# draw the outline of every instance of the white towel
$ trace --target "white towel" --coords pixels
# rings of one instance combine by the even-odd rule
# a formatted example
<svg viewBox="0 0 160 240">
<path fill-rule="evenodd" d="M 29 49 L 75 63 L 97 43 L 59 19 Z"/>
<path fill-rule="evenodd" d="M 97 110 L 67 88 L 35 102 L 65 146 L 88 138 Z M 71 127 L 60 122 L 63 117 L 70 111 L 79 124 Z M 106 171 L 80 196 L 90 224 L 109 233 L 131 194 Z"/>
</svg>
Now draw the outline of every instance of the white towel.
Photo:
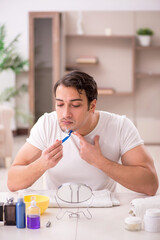
<svg viewBox="0 0 160 240">
<path fill-rule="evenodd" d="M 108 207 L 119 206 L 120 204 L 120 203 L 115 194 L 107 190 L 107 189 L 95 191 L 92 191 L 92 197 L 88 200 L 84 202 L 78 203 L 67 203 L 63 201 L 56 197 L 56 190 L 44 190 L 40 191 L 28 189 L 26 190 L 22 190 L 18 192 L 21 194 L 23 194 L 23 196 L 33 194 L 44 195 L 49 197 L 50 199 L 49 203 L 49 207 L 70 207 L 68 208 L 75 207 Z"/>
<path fill-rule="evenodd" d="M 131 209 L 129 213 L 135 216 L 139 217 L 143 219 L 146 209 L 153 208 L 160 208 L 160 194 L 158 194 L 158 195 L 150 197 L 142 198 L 138 198 L 131 201 L 131 205 L 132 205 Z"/>
<path fill-rule="evenodd" d="M 57 201 L 55 203 L 55 195 L 51 200 L 51 201 L 50 205 L 54 207 L 58 207 L 59 204 L 60 207 L 97 207 L 95 208 L 102 207 L 108 207 L 119 206 L 120 204 L 119 200 L 116 198 L 115 194 L 105 189 L 106 190 L 92 191 L 92 197 L 88 200 L 84 202 L 74 204 L 70 203 L 66 203 L 62 201 L 57 198 L 56 197 Z M 57 203 L 57 202 L 58 202 L 58 206 Z"/>
<path fill-rule="evenodd" d="M 76 208 L 81 207 L 97 207 L 95 208 L 102 207 L 109 207 L 118 206 L 121 204 L 120 203 L 115 194 L 107 190 L 107 189 L 95 191 L 92 191 L 92 197 L 88 200 L 84 202 L 74 204 L 72 203 L 67 203 L 61 200 L 56 197 L 56 190 L 40 190 L 24 189 L 26 190 L 21 190 L 17 192 L 12 193 L 8 192 L 1 192 L 0 195 L 0 200 L 6 202 L 6 198 L 9 197 L 14 197 L 14 201 L 17 201 L 17 199 L 19 196 L 23 197 L 27 195 L 35 194 L 48 196 L 50 199 L 49 203 L 49 207 L 73 207 L 73 208 L 76 207 Z"/>
</svg>

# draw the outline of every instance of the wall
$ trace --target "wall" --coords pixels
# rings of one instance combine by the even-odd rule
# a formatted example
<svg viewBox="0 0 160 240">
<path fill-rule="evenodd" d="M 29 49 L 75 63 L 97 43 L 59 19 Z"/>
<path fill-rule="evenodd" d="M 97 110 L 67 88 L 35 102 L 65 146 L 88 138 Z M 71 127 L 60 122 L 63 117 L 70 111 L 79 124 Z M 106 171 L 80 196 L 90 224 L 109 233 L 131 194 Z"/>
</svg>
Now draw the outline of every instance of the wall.
<svg viewBox="0 0 160 240">
<path fill-rule="evenodd" d="M 19 44 L 19 49 L 23 56 L 27 58 L 28 56 L 28 11 L 65 11 L 82 10 L 87 11 L 85 10 L 108 11 L 122 11 L 120 10 L 129 11 L 156 11 L 160 10 L 160 1 L 158 0 L 99 0 L 95 0 L 89 1 L 83 0 L 77 1 L 79 0 L 58 0 L 60 1 L 54 0 L 14 0 L 0 0 L 0 23 L 5 23 L 7 27 L 8 32 L 8 36 L 11 38 L 15 36 L 16 34 L 21 33 L 21 40 Z"/>
<path fill-rule="evenodd" d="M 104 11 L 152 11 L 150 10 L 156 11 L 160 10 L 160 1 L 158 0 L 107 0 L 95 0 L 89 1 L 83 0 L 79 1 L 71 0 L 61 0 L 57 1 L 53 0 L 13 0 L 0 0 L 0 23 L 6 24 L 8 37 L 9 40 L 13 38 L 16 34 L 21 33 L 20 42 L 19 40 L 18 48 L 20 52 L 24 58 L 28 58 L 28 37 L 29 39 L 28 32 L 28 12 L 31 11 L 78 11 L 76 10 L 90 11 L 94 10 L 99 11 L 103 10 Z M 27 111 L 29 110 L 28 103 L 28 97 L 26 96 L 23 98 L 17 99 L 17 105 L 26 110 Z M 28 74 L 22 74 L 17 77 L 17 86 L 22 82 L 28 82 Z M 125 112 L 125 107 L 126 99 L 121 99 L 123 107 Z M 18 126 L 22 127 L 26 125 L 19 122 Z M 116 105 L 114 103 L 113 111 L 117 109 Z M 130 98 L 129 101 L 133 102 L 133 98 Z M 152 96 L 154 91 L 153 88 Z"/>
<path fill-rule="evenodd" d="M 147 78 L 136 78 L 135 85 L 135 93 L 131 96 L 104 96 L 99 95 L 97 107 L 99 109 L 126 115 L 131 119 L 138 128 L 146 143 L 160 143 L 160 137 L 158 133 L 160 130 L 160 110 L 159 106 L 160 98 L 160 81 L 159 77 L 156 78 L 151 75 Z M 133 63 L 129 61 L 125 54 L 125 50 L 121 44 L 120 40 L 116 40 L 117 45 L 110 45 L 109 40 L 105 38 L 103 43 L 102 39 L 96 39 L 92 38 L 88 39 L 69 37 L 68 35 L 67 40 L 66 55 L 67 62 L 73 63 L 78 56 L 89 55 L 97 56 L 100 63 L 93 67 L 81 66 L 80 69 L 86 71 L 95 78 L 99 87 L 113 87 L 118 92 L 126 89 L 134 74 L 130 69 Z M 152 38 L 152 45 L 160 45 L 160 29 L 159 25 L 160 19 L 160 11 L 128 11 L 108 11 L 100 12 L 94 11 L 90 12 L 86 11 L 82 13 L 82 21 L 84 34 L 95 35 L 103 35 L 106 27 L 110 28 L 113 35 L 134 35 L 137 28 L 148 26 L 155 32 Z M 148 73 L 159 73 L 160 59 L 160 48 L 155 49 L 136 51 L 135 72 Z M 69 35 L 76 34 L 77 28 L 77 12 L 70 12 L 66 14 L 66 33 Z M 131 51 L 131 45 L 123 40 L 124 46 L 128 46 Z M 122 52 L 121 51 L 119 59 L 118 52 L 118 46 Z M 112 38 L 111 43 L 115 43 Z M 123 76 L 120 70 L 122 70 Z"/>
</svg>

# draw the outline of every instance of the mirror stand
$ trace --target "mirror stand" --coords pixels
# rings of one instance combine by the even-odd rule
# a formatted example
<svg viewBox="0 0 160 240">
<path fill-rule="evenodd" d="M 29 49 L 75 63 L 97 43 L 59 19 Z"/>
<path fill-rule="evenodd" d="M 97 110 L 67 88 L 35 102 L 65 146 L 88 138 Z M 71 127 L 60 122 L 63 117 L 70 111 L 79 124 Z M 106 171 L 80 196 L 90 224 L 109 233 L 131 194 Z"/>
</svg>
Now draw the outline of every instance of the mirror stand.
<svg viewBox="0 0 160 240">
<path fill-rule="evenodd" d="M 55 199 L 60 209 L 60 211 L 57 215 L 56 218 L 59 220 L 63 218 L 66 213 L 68 214 L 69 218 L 78 218 L 82 215 L 86 217 L 87 219 L 91 219 L 93 217 L 92 216 L 88 208 L 89 208 L 93 199 L 92 196 L 92 192 L 91 188 L 84 184 L 76 183 L 66 183 L 64 184 L 63 184 L 59 187 L 55 196 Z M 72 208 L 78 208 L 78 210 L 72 211 L 63 209 L 61 205 L 63 202 L 69 204 L 68 206 Z M 79 210 L 80 207 L 82 207 L 81 203 L 82 203 L 85 202 L 86 204 L 85 206 L 84 204 L 83 210 Z M 61 204 L 59 202 L 60 200 Z"/>
<path fill-rule="evenodd" d="M 60 208 L 60 210 L 58 214 L 56 216 L 57 220 L 61 220 L 67 213 L 70 219 L 71 218 L 80 218 L 81 214 L 82 215 L 85 217 L 87 217 L 85 218 L 89 220 L 93 217 L 92 216 L 88 208 L 84 209 L 80 211 L 71 211 Z"/>
</svg>

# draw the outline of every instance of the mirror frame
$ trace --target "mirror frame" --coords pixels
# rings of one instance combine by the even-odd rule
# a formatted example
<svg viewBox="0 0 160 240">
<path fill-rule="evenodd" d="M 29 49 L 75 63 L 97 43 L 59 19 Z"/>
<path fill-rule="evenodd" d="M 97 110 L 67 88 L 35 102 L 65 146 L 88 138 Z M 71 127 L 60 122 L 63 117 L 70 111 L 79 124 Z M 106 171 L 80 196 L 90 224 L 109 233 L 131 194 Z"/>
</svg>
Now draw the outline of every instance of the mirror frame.
<svg viewBox="0 0 160 240">
<path fill-rule="evenodd" d="M 62 201 L 64 202 L 74 204 L 72 203 L 76 204 L 81 203 L 87 201 L 91 198 L 93 193 L 92 194 L 92 190 L 88 185 L 80 183 L 76 183 L 68 182 L 69 183 L 65 183 L 59 186 L 56 192 L 56 196 Z M 71 191 L 71 200 L 69 201 L 61 197 L 59 193 L 58 192 L 64 187 L 69 187 Z M 80 202 L 79 196 L 80 198 L 79 193 L 79 191 L 81 186 L 85 187 L 86 188 L 90 191 L 90 196 L 87 198 L 81 201 Z M 72 185 L 76 185 L 78 190 L 77 192 L 76 190 L 77 201 L 73 201 L 73 192 Z"/>
</svg>

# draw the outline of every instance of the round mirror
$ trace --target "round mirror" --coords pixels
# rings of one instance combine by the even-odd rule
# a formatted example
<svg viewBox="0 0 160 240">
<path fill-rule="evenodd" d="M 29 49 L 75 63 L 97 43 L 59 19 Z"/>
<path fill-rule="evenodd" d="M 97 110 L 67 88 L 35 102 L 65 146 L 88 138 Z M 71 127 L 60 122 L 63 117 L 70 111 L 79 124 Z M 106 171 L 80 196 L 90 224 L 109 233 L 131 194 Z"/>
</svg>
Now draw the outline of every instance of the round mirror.
<svg viewBox="0 0 160 240">
<path fill-rule="evenodd" d="M 80 203 L 86 201 L 90 199 L 92 195 L 92 191 L 90 187 L 84 184 L 76 183 L 64 183 L 58 188 L 57 193 L 57 197 L 61 200 L 68 203 Z"/>
</svg>

